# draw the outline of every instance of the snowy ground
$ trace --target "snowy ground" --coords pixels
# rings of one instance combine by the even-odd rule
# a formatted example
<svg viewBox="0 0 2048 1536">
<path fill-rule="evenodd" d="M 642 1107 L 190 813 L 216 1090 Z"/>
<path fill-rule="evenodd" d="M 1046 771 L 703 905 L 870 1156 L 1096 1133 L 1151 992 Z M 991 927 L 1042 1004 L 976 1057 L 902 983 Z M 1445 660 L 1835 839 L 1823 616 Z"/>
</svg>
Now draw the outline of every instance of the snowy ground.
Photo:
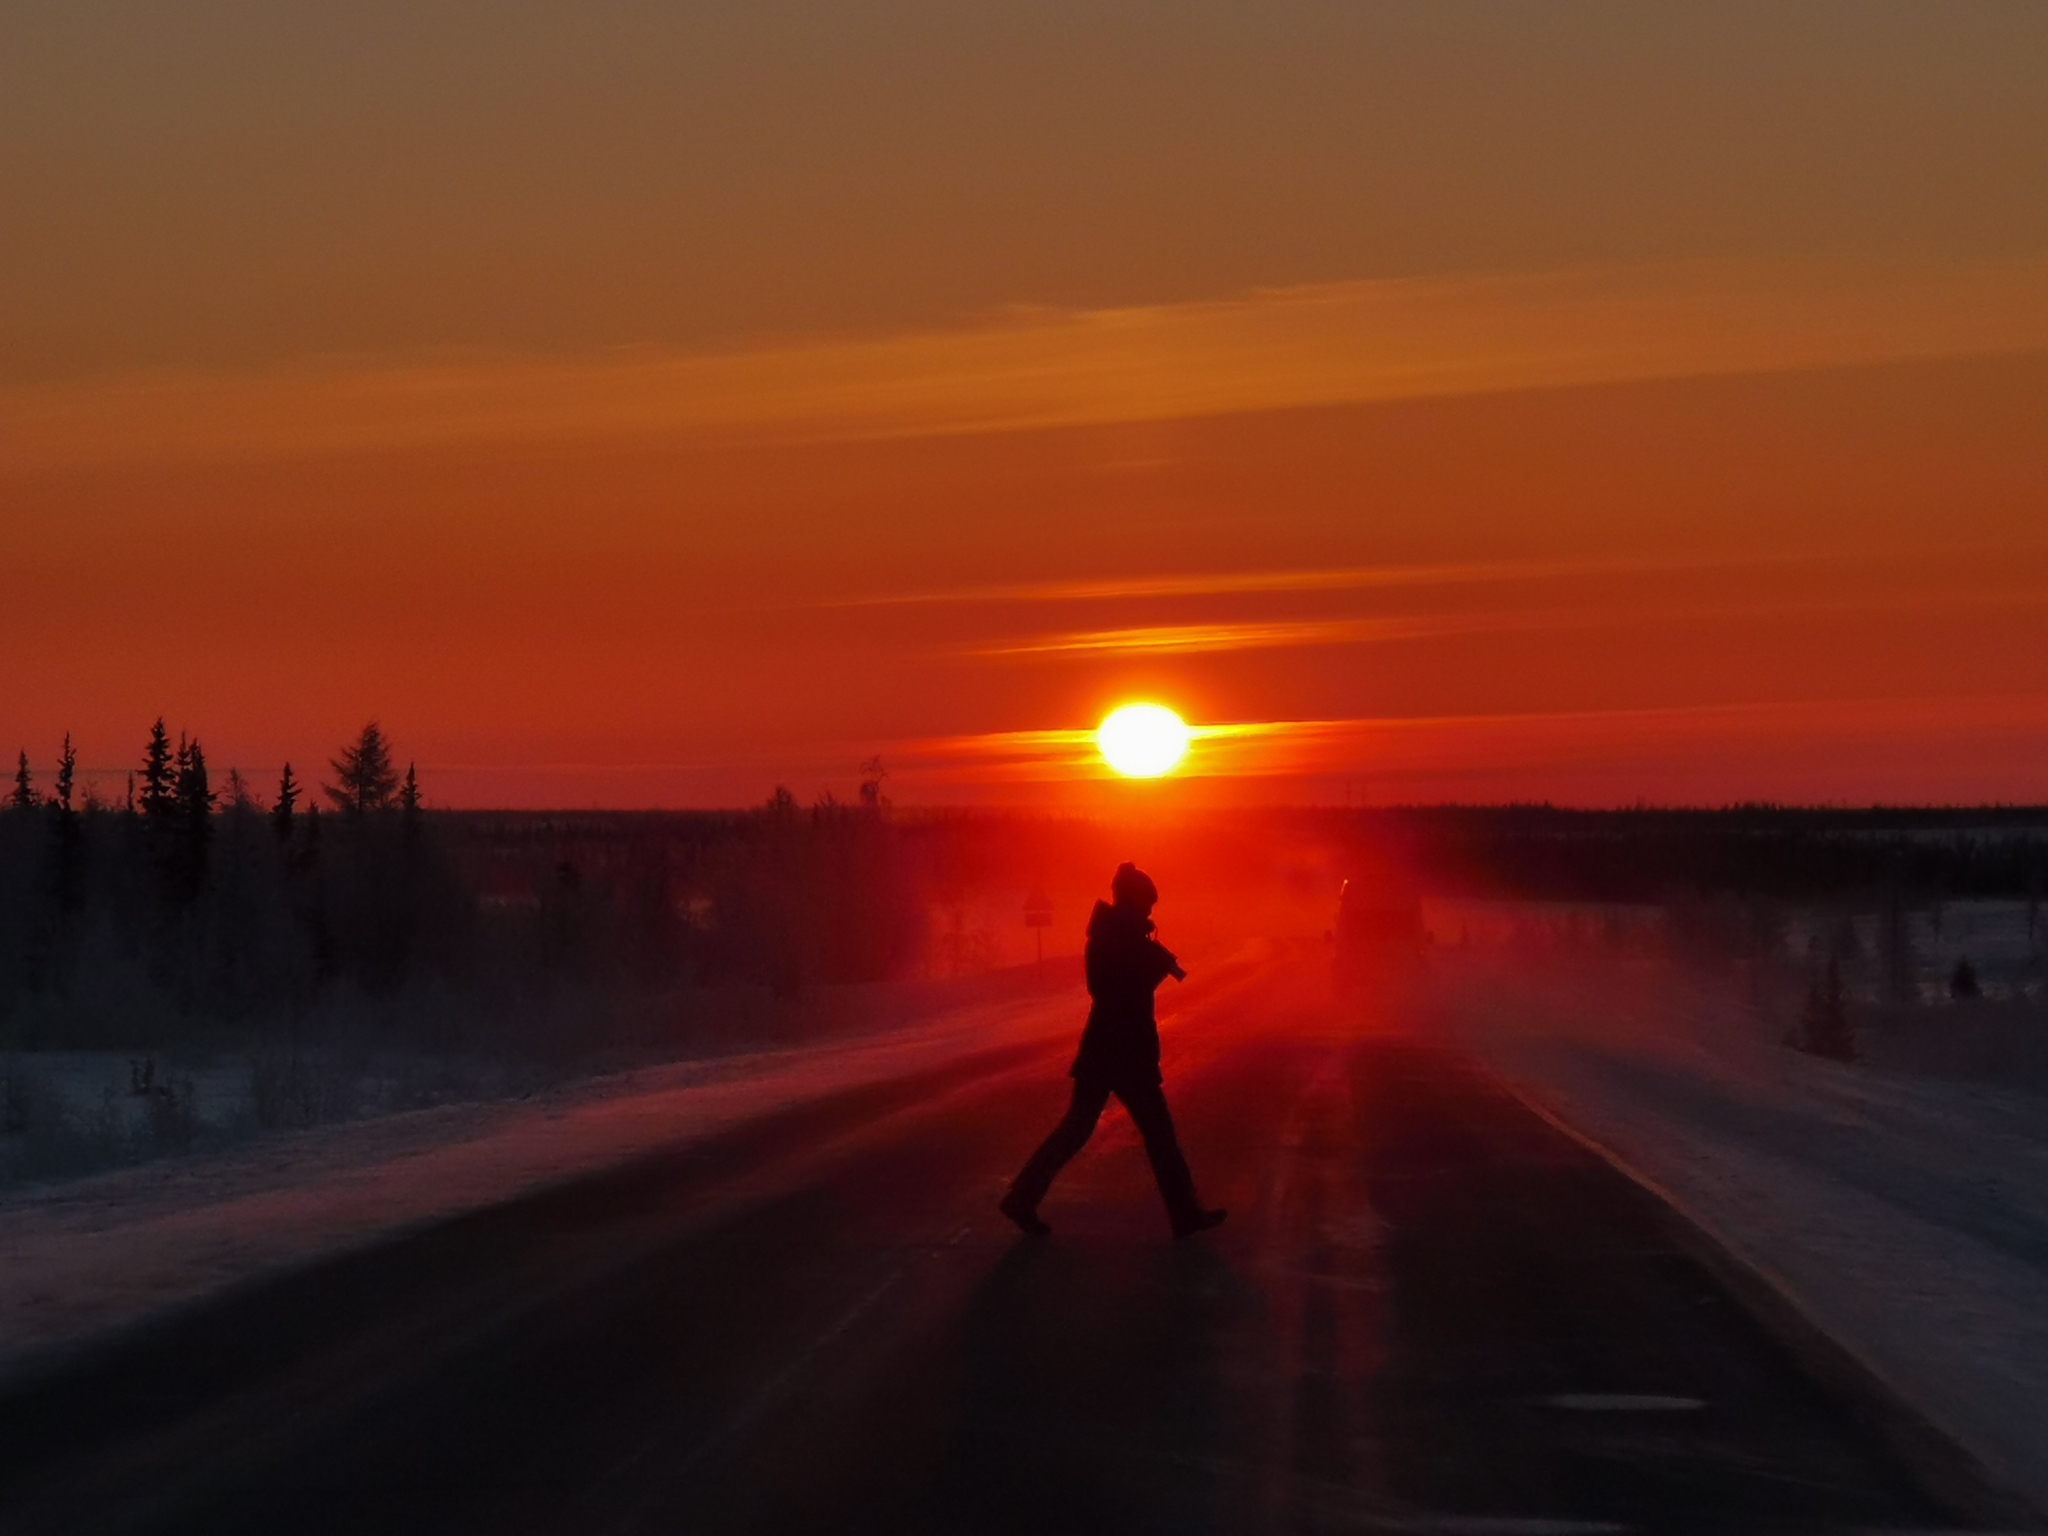
<svg viewBox="0 0 2048 1536">
<path fill-rule="evenodd" d="M 48 1184 L 166 1158 L 227 1151 L 271 1132 L 557 1092 L 578 1081 L 662 1063 L 848 1042 L 962 1006 L 1062 985 L 1079 971 L 1072 957 L 1043 964 L 945 977 L 809 988 L 794 997 L 778 997 L 758 985 L 693 986 L 639 999 L 565 993 L 526 1002 L 524 1017 L 493 1017 L 476 998 L 423 992 L 395 997 L 336 994 L 303 1019 L 246 1021 L 239 1036 L 171 1019 L 137 1031 L 165 1042 L 157 1049 L 78 1051 L 33 1049 L 0 1051 L 0 1199 L 21 1185 Z M 469 1042 L 464 1048 L 433 1043 L 452 1037 Z"/>
<path fill-rule="evenodd" d="M 445 1106 L 272 1136 L 225 1151 L 162 1159 L 122 1171 L 6 1193 L 0 1204 L 0 1382 L 50 1365 L 72 1346 L 210 1293 L 717 1132 L 757 1115 L 823 1094 L 926 1070 L 994 1046 L 1072 1036 L 1083 1003 L 1077 985 L 1054 991 L 1032 984 L 1007 995 L 932 1012 L 920 1022 L 843 1043 L 684 1062 L 594 1080 L 529 1100 Z"/>
<path fill-rule="evenodd" d="M 1452 1017 L 1460 1035 L 1528 1097 L 1656 1183 L 1730 1250 L 1778 1284 L 1810 1318 L 2035 1505 L 2048 1509 L 2048 1096 L 1992 1083 L 1918 1076 L 1803 1057 L 1778 1044 L 1782 1025 L 1760 1019 L 1736 986 L 1711 987 L 1658 964 L 1607 962 L 1540 975 L 1475 969 L 1452 987 Z"/>
</svg>

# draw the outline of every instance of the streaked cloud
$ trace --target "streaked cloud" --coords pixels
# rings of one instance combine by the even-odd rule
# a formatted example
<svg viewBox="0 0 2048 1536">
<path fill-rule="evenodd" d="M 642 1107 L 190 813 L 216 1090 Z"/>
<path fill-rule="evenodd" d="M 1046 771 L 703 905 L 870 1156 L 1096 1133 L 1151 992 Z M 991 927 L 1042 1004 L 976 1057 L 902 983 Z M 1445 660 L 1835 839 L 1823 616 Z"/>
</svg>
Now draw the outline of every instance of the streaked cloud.
<svg viewBox="0 0 2048 1536">
<path fill-rule="evenodd" d="M 1698 793 L 1685 775 L 1750 759 L 1815 776 L 1812 782 L 1875 783 L 1853 754 L 1922 748 L 1970 734 L 1988 743 L 2003 769 L 2016 765 L 2024 774 L 2048 738 L 2048 693 L 1744 702 L 1602 710 L 1211 723 L 1197 726 L 1182 778 L 1347 780 L 1395 797 L 1452 798 L 1463 781 L 1480 797 L 1497 793 L 1495 781 L 1536 786 L 1548 773 L 1585 773 L 1686 786 L 1680 795 Z M 1112 778 L 1096 751 L 1092 729 L 999 732 L 892 744 L 889 760 L 908 777 L 967 784 L 1052 783 Z"/>
<path fill-rule="evenodd" d="M 1376 589 L 1490 584 L 1697 567 L 1705 563 L 1695 557 L 1645 559 L 1622 558 L 1196 572 L 1154 576 L 979 585 L 845 598 L 814 606 L 826 607 L 881 607 L 958 604 L 1069 603 L 1155 598 L 1360 591 Z"/>
<path fill-rule="evenodd" d="M 988 656 L 1082 655 L 1092 653 L 1150 654 L 1199 653 L 1287 647 L 1362 644 L 1493 630 L 1518 624 L 1516 615 L 1454 615 L 1292 620 L 1209 624 L 1176 624 L 1068 633 L 979 648 L 973 654 Z"/>
<path fill-rule="evenodd" d="M 1163 420 L 1221 413 L 2048 349 L 2048 264 L 2038 261 L 1946 267 L 1835 261 L 1688 262 L 1520 275 L 1387 279 L 1268 290 L 1213 301 L 1086 311 L 1020 311 L 952 330 L 784 341 L 715 353 L 629 351 L 584 358 L 459 358 L 395 363 L 313 363 L 252 373 L 148 374 L 0 392 L 0 469 L 123 459 L 211 459 L 330 454 L 476 442 L 692 441 L 929 435 Z"/>
<path fill-rule="evenodd" d="M 1931 543 L 1912 550 L 1779 550 L 1741 554 L 1695 553 L 1588 558 L 1179 572 L 1163 575 L 980 584 L 835 598 L 801 605 L 813 609 L 1080 604 L 1150 599 L 1316 594 L 1537 583 L 1715 572 L 1763 572 L 1805 568 L 1913 565 L 1970 556 L 1997 561 L 2039 557 L 2044 546 Z"/>
<path fill-rule="evenodd" d="M 1964 607 L 1978 609 L 2048 606 L 2048 590 L 2022 569 L 2012 584 L 1980 583 L 1963 590 L 1882 591 L 1850 594 L 1808 593 L 1766 600 L 1735 594 L 1713 602 L 1632 601 L 1610 596 L 1606 602 L 1541 608 L 1223 622 L 1188 622 L 1054 633 L 971 646 L 966 653 L 986 657 L 1082 657 L 1101 654 L 1138 655 L 1197 654 L 1267 649 L 1374 644 L 1465 635 L 1600 628 L 1656 623 L 1665 625 L 1805 615 L 1856 614 Z M 1669 562 L 1664 570 L 1715 569 L 1701 562 Z M 2028 551 L 2004 551 L 2008 560 L 2023 560 Z M 1785 562 L 1729 562 L 1730 566 L 1803 563 Z"/>
</svg>

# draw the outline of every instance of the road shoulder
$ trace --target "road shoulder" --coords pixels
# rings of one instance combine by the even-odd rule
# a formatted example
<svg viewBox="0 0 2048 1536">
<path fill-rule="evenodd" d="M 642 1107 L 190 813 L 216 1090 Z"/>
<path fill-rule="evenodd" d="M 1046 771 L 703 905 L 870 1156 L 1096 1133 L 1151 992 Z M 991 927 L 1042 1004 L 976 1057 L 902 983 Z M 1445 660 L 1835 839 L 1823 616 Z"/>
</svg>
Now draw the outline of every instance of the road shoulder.
<svg viewBox="0 0 2048 1536">
<path fill-rule="evenodd" d="M 429 1110 L 272 1138 L 228 1153 L 174 1160 L 8 1196 L 0 1211 L 0 1388 L 44 1373 L 96 1342 L 243 1285 L 724 1132 L 752 1119 L 835 1093 L 938 1068 L 988 1049 L 1071 1035 L 1076 1002 L 1063 993 L 958 1009 L 911 1028 L 845 1045 L 686 1062 L 592 1081 L 546 1098 Z"/>
<path fill-rule="evenodd" d="M 1511 1024 L 1484 1005 L 1470 1005 L 1458 1017 L 1461 1038 L 1519 1098 L 1657 1193 L 1725 1255 L 1745 1299 L 1797 1347 L 1802 1329 L 1841 1356 L 1833 1365 L 1874 1379 L 2024 1503 L 2009 1514 L 2048 1511 L 2048 1273 L 2032 1259 L 2025 1203 L 2001 1205 L 1997 1224 L 1970 1206 L 1989 1172 L 1957 1163 L 1954 1126 L 1919 1131 L 1920 1121 L 1871 1112 L 1872 1099 L 1898 1098 L 1897 1086 L 1799 1060 L 1758 1069 L 1739 1054 L 1675 1057 L 1619 1045 L 1612 1033 Z M 1903 1422 L 1889 1426 L 1902 1449 L 1942 1481 L 1968 1480 L 1969 1469 Z"/>
</svg>

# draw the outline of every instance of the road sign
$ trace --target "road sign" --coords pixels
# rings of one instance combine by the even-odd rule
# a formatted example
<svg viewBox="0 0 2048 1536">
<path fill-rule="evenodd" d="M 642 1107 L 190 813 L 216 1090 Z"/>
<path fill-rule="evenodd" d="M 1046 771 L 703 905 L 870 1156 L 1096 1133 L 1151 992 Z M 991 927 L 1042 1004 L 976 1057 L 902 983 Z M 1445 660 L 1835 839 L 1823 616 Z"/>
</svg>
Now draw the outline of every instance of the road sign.
<svg viewBox="0 0 2048 1536">
<path fill-rule="evenodd" d="M 1034 887 L 1027 896 L 1024 905 L 1024 924 L 1033 930 L 1037 943 L 1037 959 L 1042 964 L 1043 958 L 1043 931 L 1051 925 L 1053 908 L 1051 900 L 1042 890 Z"/>
</svg>

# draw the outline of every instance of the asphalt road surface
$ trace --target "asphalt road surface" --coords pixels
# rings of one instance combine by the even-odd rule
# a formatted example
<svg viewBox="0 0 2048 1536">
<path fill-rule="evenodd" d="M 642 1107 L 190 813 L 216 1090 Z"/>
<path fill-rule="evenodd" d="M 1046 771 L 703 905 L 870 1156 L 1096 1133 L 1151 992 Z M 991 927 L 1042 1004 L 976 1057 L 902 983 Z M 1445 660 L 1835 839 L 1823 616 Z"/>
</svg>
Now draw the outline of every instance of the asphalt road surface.
<svg viewBox="0 0 2048 1536">
<path fill-rule="evenodd" d="M 1171 1242 L 1134 1134 L 1116 1109 L 1046 1202 L 1053 1238 L 1021 1238 L 992 1209 L 1006 1179 L 1062 1109 L 1066 1052 L 1007 1048 L 943 1072 L 810 1104 L 701 1144 L 228 1298 L 0 1402 L 0 1529 L 78 1532 L 1016 1532 L 1567 1532 L 1985 1528 L 2000 1511 L 1913 1421 L 1826 1356 L 1744 1307 L 1741 1286 L 1669 1211 L 1434 1039 L 1423 1011 L 1339 1016 L 1306 962 L 1197 977 L 1168 1024 L 1168 1089 L 1204 1198 L 1232 1211 L 1221 1232 Z"/>
</svg>

